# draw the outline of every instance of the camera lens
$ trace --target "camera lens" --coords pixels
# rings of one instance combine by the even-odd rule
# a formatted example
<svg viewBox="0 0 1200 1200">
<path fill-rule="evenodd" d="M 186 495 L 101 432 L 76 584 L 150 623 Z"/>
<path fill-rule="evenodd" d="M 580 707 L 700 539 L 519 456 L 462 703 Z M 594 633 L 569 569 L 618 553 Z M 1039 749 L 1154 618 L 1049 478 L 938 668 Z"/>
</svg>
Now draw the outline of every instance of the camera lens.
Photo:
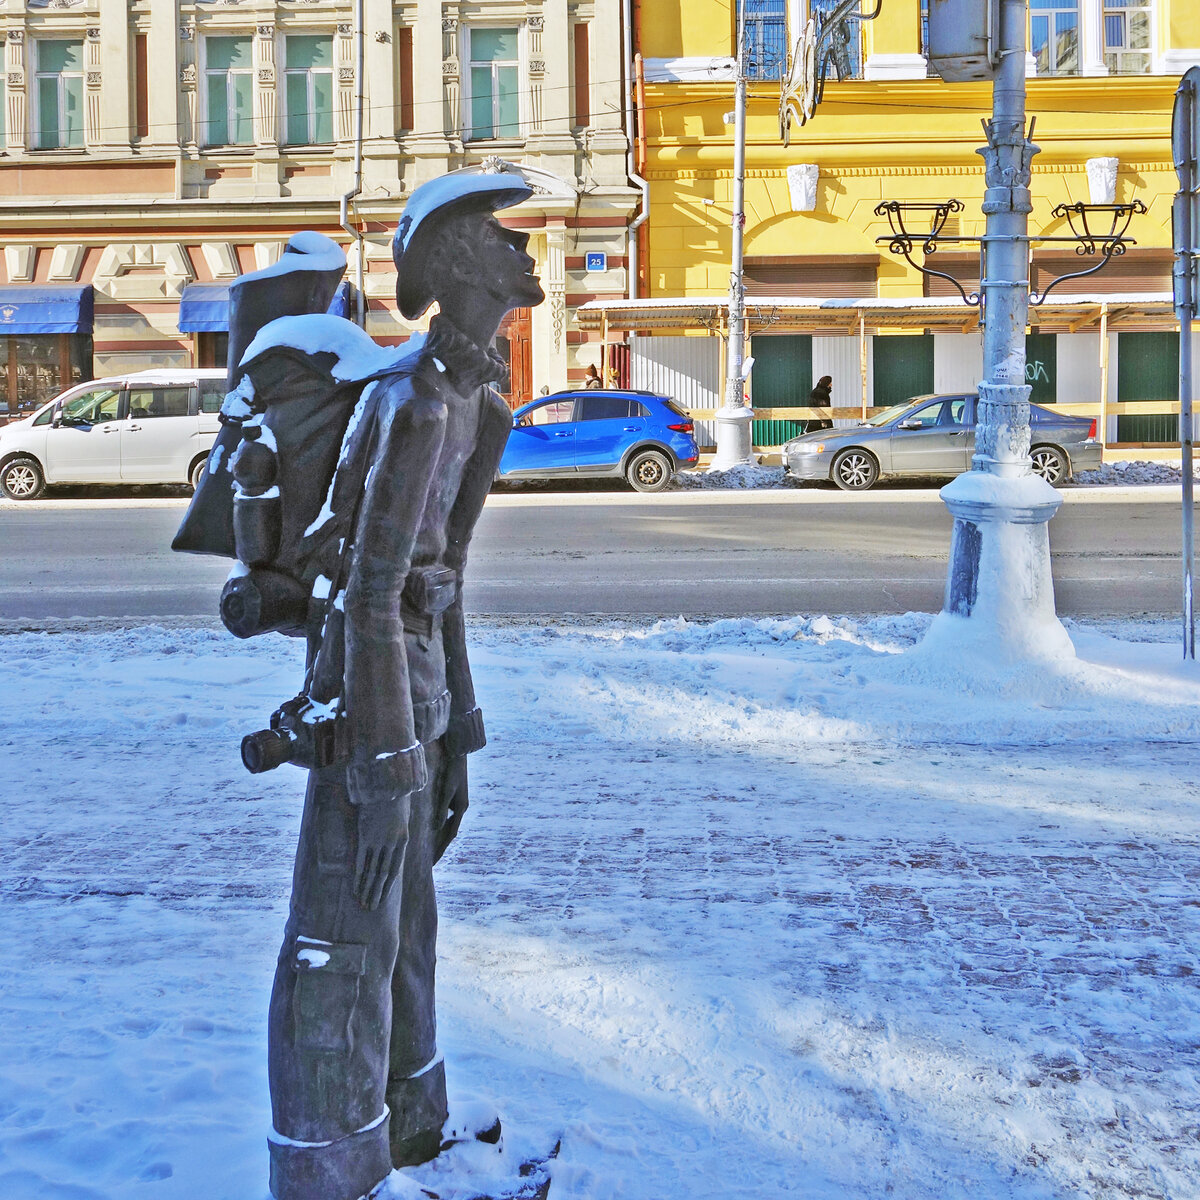
<svg viewBox="0 0 1200 1200">
<path fill-rule="evenodd" d="M 256 774 L 271 770 L 289 761 L 292 755 L 293 740 L 289 734 L 275 730 L 267 729 L 245 736 L 241 744 L 241 754 L 243 762 L 248 771 Z"/>
</svg>

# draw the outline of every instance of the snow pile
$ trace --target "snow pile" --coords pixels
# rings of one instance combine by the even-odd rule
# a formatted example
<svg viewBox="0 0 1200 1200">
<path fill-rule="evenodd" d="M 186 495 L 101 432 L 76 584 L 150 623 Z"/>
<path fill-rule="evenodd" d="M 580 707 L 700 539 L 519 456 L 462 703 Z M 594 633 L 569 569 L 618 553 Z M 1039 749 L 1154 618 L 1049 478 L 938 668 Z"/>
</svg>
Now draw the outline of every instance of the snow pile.
<svg viewBox="0 0 1200 1200">
<path fill-rule="evenodd" d="M 802 486 L 800 482 L 789 477 L 783 466 L 738 466 L 725 471 L 688 470 L 676 473 L 670 486 L 679 489 L 777 489 Z M 1123 486 L 1165 484 L 1179 484 L 1183 472 L 1178 464 L 1142 461 L 1123 461 L 1103 464 L 1099 470 L 1076 472 L 1071 483 L 1090 486 Z M 1200 475 L 1200 460 L 1193 469 Z"/>
<path fill-rule="evenodd" d="M 783 1198 L 944 1200 L 1191 1199 L 1200 1193 L 1200 992 L 1197 988 L 1200 674 L 1180 661 L 1175 623 L 1071 628 L 1075 658 L 972 675 L 946 655 L 913 654 L 932 618 L 912 614 L 864 621 L 822 616 L 635 626 L 475 626 L 471 646 L 490 745 L 472 759 L 471 803 L 462 834 L 440 865 L 440 1037 L 452 1094 L 493 1101 L 505 1121 L 505 1154 L 473 1146 L 453 1164 L 392 1174 L 380 1198 L 417 1198 L 420 1184 L 459 1200 L 563 1139 L 552 1168 L 552 1200 Z M 0 847 L 0 937 L 10 953 L 0 981 L 0 1196 L 13 1200 L 267 1200 L 265 1010 L 286 908 L 304 776 L 292 768 L 250 777 L 238 762 L 238 741 L 298 686 L 304 648 L 283 638 L 239 642 L 211 628 L 8 635 L 3 640 L 11 687 L 0 693 L 5 840 Z"/>
<path fill-rule="evenodd" d="M 746 489 L 779 488 L 791 486 L 783 466 L 761 466 L 739 465 L 726 470 L 697 470 L 676 473 L 671 486 L 684 489 Z"/>
<path fill-rule="evenodd" d="M 1096 486 L 1123 486 L 1157 484 L 1180 484 L 1182 477 L 1182 465 L 1167 462 L 1122 461 L 1103 464 L 1098 470 L 1077 472 L 1073 477 L 1075 483 Z M 1193 464 L 1194 474 L 1200 473 L 1200 461 Z"/>
</svg>

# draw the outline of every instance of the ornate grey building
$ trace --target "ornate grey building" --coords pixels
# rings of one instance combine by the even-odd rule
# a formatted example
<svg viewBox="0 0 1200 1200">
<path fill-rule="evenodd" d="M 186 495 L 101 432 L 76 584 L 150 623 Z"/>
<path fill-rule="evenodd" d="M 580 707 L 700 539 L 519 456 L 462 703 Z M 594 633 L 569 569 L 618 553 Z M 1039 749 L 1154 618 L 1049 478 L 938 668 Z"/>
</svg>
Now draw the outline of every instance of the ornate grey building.
<svg viewBox="0 0 1200 1200">
<path fill-rule="evenodd" d="M 389 239 L 409 194 L 422 181 L 449 170 L 516 164 L 538 193 L 511 216 L 530 232 L 549 303 L 511 319 L 500 342 L 511 356 L 513 401 L 576 381 L 599 354 L 574 327 L 576 304 L 626 294 L 626 232 L 638 195 L 627 184 L 620 0 L 339 0 L 0 0 L 4 63 L 0 132 L 0 363 L 10 409 L 43 399 L 70 380 L 148 366 L 224 364 L 225 288 L 238 273 L 272 263 L 292 231 L 312 227 L 342 242 L 350 256 L 350 284 L 361 282 L 367 330 L 382 341 L 404 338 L 409 329 L 396 313 Z M 353 288 L 342 291 L 347 314 L 356 316 L 360 299 Z"/>
</svg>

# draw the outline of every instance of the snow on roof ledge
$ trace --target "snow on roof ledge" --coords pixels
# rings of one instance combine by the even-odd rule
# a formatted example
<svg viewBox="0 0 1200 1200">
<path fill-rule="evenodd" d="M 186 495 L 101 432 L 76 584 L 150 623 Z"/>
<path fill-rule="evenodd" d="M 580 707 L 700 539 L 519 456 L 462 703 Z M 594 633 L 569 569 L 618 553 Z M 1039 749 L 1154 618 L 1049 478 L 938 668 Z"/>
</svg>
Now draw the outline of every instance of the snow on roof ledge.
<svg viewBox="0 0 1200 1200">
<path fill-rule="evenodd" d="M 959 297 L 883 297 L 860 299 L 788 296 L 747 296 L 745 302 L 748 308 L 777 307 L 783 309 L 814 308 L 850 310 L 959 309 L 972 309 Z M 728 307 L 728 297 L 697 296 L 642 299 L 592 300 L 578 307 L 579 312 L 627 311 L 704 308 L 724 309 Z M 1103 304 L 1116 305 L 1174 304 L 1171 292 L 1140 292 L 1052 296 L 1047 306 L 1056 308 L 1097 307 Z"/>
</svg>

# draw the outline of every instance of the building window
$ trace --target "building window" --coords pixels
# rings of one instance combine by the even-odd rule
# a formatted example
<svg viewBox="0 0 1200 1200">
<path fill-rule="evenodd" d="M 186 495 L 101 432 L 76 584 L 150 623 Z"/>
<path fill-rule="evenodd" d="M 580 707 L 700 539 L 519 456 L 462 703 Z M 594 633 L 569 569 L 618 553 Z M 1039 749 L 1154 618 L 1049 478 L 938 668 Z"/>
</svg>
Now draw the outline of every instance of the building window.
<svg viewBox="0 0 1200 1200">
<path fill-rule="evenodd" d="M 1077 0 L 1030 0 L 1030 49 L 1036 60 L 1037 76 L 1074 75 L 1080 74 L 1079 37 L 1079 17 Z"/>
<path fill-rule="evenodd" d="M 473 28 L 468 31 L 469 45 L 470 119 L 467 140 L 498 138 L 514 139 L 520 136 L 518 84 L 518 30 L 514 28 Z"/>
<path fill-rule="evenodd" d="M 399 65 L 399 130 L 411 132 L 415 127 L 414 82 L 414 28 L 410 26 L 401 26 L 398 31 Z"/>
<path fill-rule="evenodd" d="M 92 377 L 92 338 L 90 334 L 18 335 L 0 336 L 0 387 L 5 404 L 0 404 L 0 411 L 25 412 L 38 406 L 72 385 Z"/>
<path fill-rule="evenodd" d="M 82 41 L 49 40 L 36 43 L 36 144 L 39 149 L 78 148 L 83 147 L 83 125 L 84 55 Z"/>
<path fill-rule="evenodd" d="M 287 36 L 285 46 L 285 85 L 286 141 L 289 145 L 326 144 L 333 142 L 333 103 L 334 99 L 333 46 L 332 37 L 316 35 Z"/>
<path fill-rule="evenodd" d="M 1104 36 L 1104 63 L 1110 74 L 1145 74 L 1151 71 L 1151 0 L 1104 0 L 1103 14 Z"/>
<path fill-rule="evenodd" d="M 787 42 L 785 0 L 738 0 L 738 21 L 744 16 L 744 71 L 749 80 L 779 80 L 786 70 Z"/>
<path fill-rule="evenodd" d="M 249 37 L 226 36 L 205 38 L 205 89 L 206 119 L 203 136 L 204 144 L 213 146 L 250 144 L 253 140 L 253 80 L 252 43 Z"/>
</svg>

